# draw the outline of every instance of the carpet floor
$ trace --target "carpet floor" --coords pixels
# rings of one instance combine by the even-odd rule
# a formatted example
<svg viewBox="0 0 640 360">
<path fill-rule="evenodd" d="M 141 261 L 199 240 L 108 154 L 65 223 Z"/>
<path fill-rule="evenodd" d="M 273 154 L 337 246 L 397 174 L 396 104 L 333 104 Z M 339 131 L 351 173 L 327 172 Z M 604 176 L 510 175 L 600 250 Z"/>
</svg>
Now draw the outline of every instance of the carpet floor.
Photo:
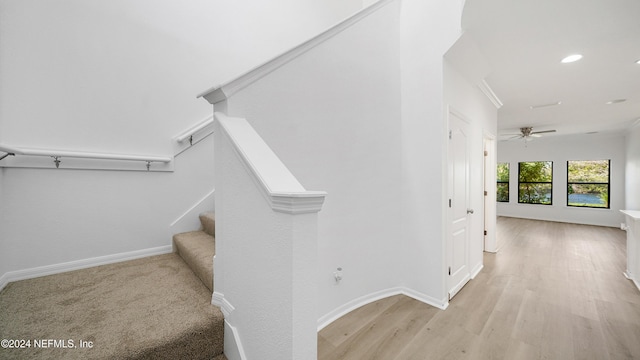
<svg viewBox="0 0 640 360">
<path fill-rule="evenodd" d="M 0 338 L 9 340 L 11 344 L 4 341 L 0 353 L 1 359 L 222 359 L 224 322 L 221 310 L 211 304 L 211 293 L 177 254 L 167 254 L 10 283 L 0 293 Z M 7 345 L 22 346 L 26 348 L 7 348 Z"/>
</svg>

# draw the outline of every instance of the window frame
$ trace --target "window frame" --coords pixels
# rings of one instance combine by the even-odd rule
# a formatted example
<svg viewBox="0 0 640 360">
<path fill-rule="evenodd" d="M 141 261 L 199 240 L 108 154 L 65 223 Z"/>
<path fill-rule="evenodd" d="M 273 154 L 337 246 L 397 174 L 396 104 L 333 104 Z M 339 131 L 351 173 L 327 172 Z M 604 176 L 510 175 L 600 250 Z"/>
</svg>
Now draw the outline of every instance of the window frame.
<svg viewBox="0 0 640 360">
<path fill-rule="evenodd" d="M 554 170 L 553 161 L 523 161 L 518 163 L 518 204 L 540 205 L 544 205 L 549 206 L 553 205 L 553 174 Z M 521 177 L 522 163 L 550 163 L 550 181 L 528 181 L 522 182 Z M 550 190 L 549 203 L 535 202 L 529 202 L 521 201 L 521 184 L 549 184 Z"/>
<path fill-rule="evenodd" d="M 567 207 L 578 208 L 603 209 L 611 209 L 610 201 L 609 197 L 611 193 L 611 159 L 603 159 L 601 160 L 567 160 L 567 177 L 566 181 L 567 185 L 567 190 L 566 203 Z M 608 164 L 607 167 L 607 178 L 608 182 L 604 183 L 598 182 L 569 182 L 569 162 L 581 162 L 598 161 L 602 161 L 606 160 Z M 606 207 L 602 206 L 571 205 L 569 203 L 569 194 L 570 196 L 569 188 L 572 184 L 581 185 L 607 185 L 607 198 Z"/>
<path fill-rule="evenodd" d="M 510 177 L 511 175 L 510 162 L 499 162 L 496 167 L 496 202 L 503 203 L 509 203 L 510 201 Z M 497 173 L 497 171 L 498 167 L 502 164 L 506 164 L 507 168 L 508 175 L 506 181 L 502 181 L 498 178 Z M 500 186 L 500 184 L 506 184 L 507 191 L 506 194 L 506 200 L 499 200 L 500 198 L 498 195 L 498 189 Z"/>
</svg>

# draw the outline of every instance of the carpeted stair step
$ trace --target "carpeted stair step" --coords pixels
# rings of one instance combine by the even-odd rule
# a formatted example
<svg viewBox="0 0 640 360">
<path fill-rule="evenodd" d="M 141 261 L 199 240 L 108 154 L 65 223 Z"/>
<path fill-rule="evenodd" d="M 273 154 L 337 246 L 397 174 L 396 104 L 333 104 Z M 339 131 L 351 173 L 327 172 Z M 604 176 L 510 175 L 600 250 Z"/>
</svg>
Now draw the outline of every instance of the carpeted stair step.
<svg viewBox="0 0 640 360">
<path fill-rule="evenodd" d="M 0 359 L 61 359 L 70 360 L 93 359 L 126 359 L 130 360 L 165 359 L 224 360 L 223 350 L 224 340 L 224 316 L 218 307 L 211 305 L 211 295 L 183 260 L 176 253 L 171 253 L 9 283 L 0 293 L 0 335 L 17 339 L 61 338 L 74 340 L 77 348 L 56 348 L 0 349 Z M 92 341 L 93 348 L 81 348 L 79 340 Z"/>
<path fill-rule="evenodd" d="M 192 270 L 210 291 L 213 292 L 213 257 L 215 253 L 215 239 L 213 235 L 215 231 L 215 221 L 213 213 L 202 213 L 200 219 L 202 224 L 203 230 L 183 233 L 174 235 L 173 240 L 176 251 L 189 266 Z"/>
<path fill-rule="evenodd" d="M 199 215 L 200 220 L 202 225 L 203 231 L 208 234 L 215 237 L 215 216 L 213 212 L 206 212 Z"/>
<path fill-rule="evenodd" d="M 173 239 L 175 246 L 177 252 L 189 266 L 192 270 L 210 291 L 213 292 L 213 258 L 215 250 L 215 238 L 203 231 L 193 231 L 174 235 Z"/>
</svg>

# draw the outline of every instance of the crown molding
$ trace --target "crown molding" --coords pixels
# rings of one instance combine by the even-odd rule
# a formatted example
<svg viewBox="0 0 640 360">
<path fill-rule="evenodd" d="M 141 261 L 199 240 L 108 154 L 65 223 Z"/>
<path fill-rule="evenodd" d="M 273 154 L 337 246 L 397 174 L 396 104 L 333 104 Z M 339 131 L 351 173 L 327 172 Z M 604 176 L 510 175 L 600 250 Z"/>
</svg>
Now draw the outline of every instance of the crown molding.
<svg viewBox="0 0 640 360">
<path fill-rule="evenodd" d="M 497 109 L 500 109 L 503 105 L 503 104 L 492 89 L 487 82 L 483 79 L 478 85 L 479 88 L 485 95 L 493 104 Z"/>
</svg>

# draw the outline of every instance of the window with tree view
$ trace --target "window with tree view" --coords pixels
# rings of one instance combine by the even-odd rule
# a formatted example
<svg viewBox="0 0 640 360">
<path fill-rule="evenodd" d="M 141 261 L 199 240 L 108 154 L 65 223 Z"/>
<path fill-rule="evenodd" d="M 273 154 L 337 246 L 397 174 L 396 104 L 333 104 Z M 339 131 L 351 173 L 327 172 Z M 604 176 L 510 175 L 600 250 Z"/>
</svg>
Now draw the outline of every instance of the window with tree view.
<svg viewBox="0 0 640 360">
<path fill-rule="evenodd" d="M 535 162 L 519 162 L 518 203 L 537 204 L 552 205 L 552 189 L 553 163 L 550 161 L 539 161 Z"/>
<path fill-rule="evenodd" d="M 591 161 L 567 161 L 567 206 L 601 208 L 609 208 L 610 174 L 610 160 L 595 160 Z"/>
<path fill-rule="evenodd" d="M 509 163 L 497 163 L 497 202 L 509 202 L 509 178 L 510 174 Z"/>
</svg>

